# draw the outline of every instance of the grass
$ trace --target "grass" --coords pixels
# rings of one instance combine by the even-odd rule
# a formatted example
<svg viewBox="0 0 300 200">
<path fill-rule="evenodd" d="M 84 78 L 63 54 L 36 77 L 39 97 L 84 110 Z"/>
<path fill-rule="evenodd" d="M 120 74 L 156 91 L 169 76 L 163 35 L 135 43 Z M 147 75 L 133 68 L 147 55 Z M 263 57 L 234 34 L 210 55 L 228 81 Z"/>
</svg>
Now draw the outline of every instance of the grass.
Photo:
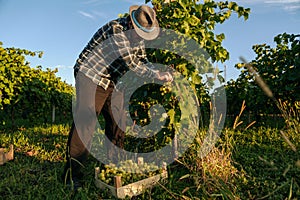
<svg viewBox="0 0 300 200">
<path fill-rule="evenodd" d="M 285 130 L 285 135 L 293 146 L 293 148 L 286 141 L 279 129 L 260 127 L 252 127 L 244 130 L 229 128 L 224 130 L 216 147 L 203 160 L 196 156 L 197 147 L 199 144 L 195 143 L 185 155 L 176 162 L 168 166 L 169 176 L 168 181 L 147 191 L 135 199 L 296 199 L 300 197 L 300 171 L 299 160 L 300 136 L 293 131 Z M 15 147 L 15 159 L 0 167 L 0 193 L 2 199 L 113 199 L 107 191 L 102 191 L 94 186 L 94 167 L 99 166 L 98 162 L 90 157 L 85 169 L 84 188 L 76 193 L 69 191 L 60 179 L 65 161 L 64 156 L 69 125 L 43 125 L 26 128 L 19 128 L 15 130 L 0 130 L 0 145 L 7 148 L 12 142 Z"/>
</svg>

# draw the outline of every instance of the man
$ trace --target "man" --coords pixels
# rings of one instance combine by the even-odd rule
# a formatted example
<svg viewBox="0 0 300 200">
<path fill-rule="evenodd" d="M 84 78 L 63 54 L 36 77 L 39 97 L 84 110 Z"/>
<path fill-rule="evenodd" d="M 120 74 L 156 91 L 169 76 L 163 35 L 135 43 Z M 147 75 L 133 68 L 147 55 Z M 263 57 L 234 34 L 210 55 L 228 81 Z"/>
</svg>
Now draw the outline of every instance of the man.
<svg viewBox="0 0 300 200">
<path fill-rule="evenodd" d="M 111 106 L 112 96 L 115 86 L 120 78 L 130 69 L 139 76 L 157 79 L 163 81 L 172 81 L 172 76 L 167 72 L 162 72 L 155 70 L 153 65 L 147 60 L 145 51 L 144 40 L 154 40 L 159 34 L 159 26 L 156 17 L 155 11 L 147 5 L 137 6 L 135 5 L 130 7 L 128 17 L 115 19 L 109 22 L 102 27 L 97 31 L 79 56 L 74 67 L 74 73 L 76 80 L 76 105 L 73 124 L 69 134 L 67 145 L 67 162 L 64 170 L 63 177 L 68 183 L 73 182 L 75 189 L 80 186 L 80 179 L 82 175 L 80 171 L 81 166 L 87 158 L 91 141 L 97 121 L 95 115 L 103 114 L 105 121 L 105 134 L 111 143 L 123 149 L 124 137 L 124 131 L 115 120 Z M 121 90 L 114 98 L 118 98 L 118 102 L 121 108 L 123 103 Z M 108 155 L 109 159 L 114 159 L 114 155 L 109 148 Z M 120 110 L 120 116 L 124 115 Z"/>
</svg>

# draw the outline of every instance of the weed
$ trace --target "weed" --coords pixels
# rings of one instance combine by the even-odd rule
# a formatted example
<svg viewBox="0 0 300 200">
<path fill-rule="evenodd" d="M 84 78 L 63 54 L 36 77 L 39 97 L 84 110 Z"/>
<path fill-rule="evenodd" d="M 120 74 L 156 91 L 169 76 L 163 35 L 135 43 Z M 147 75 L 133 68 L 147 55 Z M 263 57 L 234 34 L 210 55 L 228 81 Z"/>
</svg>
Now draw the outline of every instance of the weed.
<svg viewBox="0 0 300 200">
<path fill-rule="evenodd" d="M 239 113 L 236 117 L 234 121 L 233 128 L 234 130 L 238 129 L 236 128 L 244 122 L 242 121 L 240 121 L 242 115 L 246 107 L 245 101 L 244 99 Z M 246 130 L 256 123 L 256 121 L 251 122 L 248 126 L 247 124 L 247 127 L 244 129 Z"/>
</svg>

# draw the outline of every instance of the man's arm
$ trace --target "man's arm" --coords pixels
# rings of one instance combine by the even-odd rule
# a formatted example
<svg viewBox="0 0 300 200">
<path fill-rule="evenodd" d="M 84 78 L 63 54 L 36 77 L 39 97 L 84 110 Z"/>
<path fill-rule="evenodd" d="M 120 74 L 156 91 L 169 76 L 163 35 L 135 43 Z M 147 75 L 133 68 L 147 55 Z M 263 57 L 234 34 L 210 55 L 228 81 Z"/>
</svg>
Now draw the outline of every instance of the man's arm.
<svg viewBox="0 0 300 200">
<path fill-rule="evenodd" d="M 130 42 L 128 38 L 129 34 L 134 34 L 133 30 L 128 31 L 124 32 L 121 26 L 114 26 L 114 28 L 113 32 L 116 33 L 112 36 L 114 41 L 114 44 L 118 50 L 114 52 L 120 55 L 123 59 L 131 70 L 133 71 L 138 75 L 142 77 L 156 78 L 156 79 L 164 81 L 172 81 L 173 79 L 171 74 L 167 72 L 161 72 L 157 70 L 152 69 L 147 66 L 150 62 L 146 63 L 141 60 L 142 57 L 145 57 L 143 49 L 135 48 L 130 47 Z"/>
</svg>

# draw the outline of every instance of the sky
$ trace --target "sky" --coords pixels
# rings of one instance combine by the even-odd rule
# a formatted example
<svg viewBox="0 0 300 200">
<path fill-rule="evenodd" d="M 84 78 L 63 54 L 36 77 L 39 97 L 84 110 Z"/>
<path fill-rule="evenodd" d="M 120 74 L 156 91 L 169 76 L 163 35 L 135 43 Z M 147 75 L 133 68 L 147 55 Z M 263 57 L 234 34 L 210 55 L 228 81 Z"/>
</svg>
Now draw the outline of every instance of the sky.
<svg viewBox="0 0 300 200">
<path fill-rule="evenodd" d="M 25 49 L 33 51 L 44 51 L 43 58 L 27 58 L 31 67 L 41 65 L 44 69 L 49 68 L 53 69 L 58 68 L 57 75 L 67 82 L 74 85 L 73 71 L 72 68 L 79 54 L 96 31 L 104 24 L 110 20 L 117 18 L 118 14 L 128 12 L 128 8 L 134 4 L 141 5 L 145 0 L 48 0 L 0 0 L 0 40 L 3 44 L 3 47 L 13 47 Z M 300 33 L 300 0 L 234 0 L 241 6 L 252 9 L 249 18 L 246 22 L 243 18 L 237 18 L 237 14 L 233 14 L 230 19 L 222 24 L 218 24 L 215 30 L 216 34 L 224 33 L 226 37 L 222 45 L 230 52 L 230 59 L 224 63 L 216 64 L 222 71 L 226 65 L 226 81 L 237 78 L 240 73 L 234 66 L 236 63 L 240 62 L 239 57 L 243 55 L 249 62 L 256 57 L 251 47 L 256 44 L 268 44 L 275 47 L 275 44 L 273 40 L 275 36 L 284 32 L 298 34 Z"/>
</svg>

